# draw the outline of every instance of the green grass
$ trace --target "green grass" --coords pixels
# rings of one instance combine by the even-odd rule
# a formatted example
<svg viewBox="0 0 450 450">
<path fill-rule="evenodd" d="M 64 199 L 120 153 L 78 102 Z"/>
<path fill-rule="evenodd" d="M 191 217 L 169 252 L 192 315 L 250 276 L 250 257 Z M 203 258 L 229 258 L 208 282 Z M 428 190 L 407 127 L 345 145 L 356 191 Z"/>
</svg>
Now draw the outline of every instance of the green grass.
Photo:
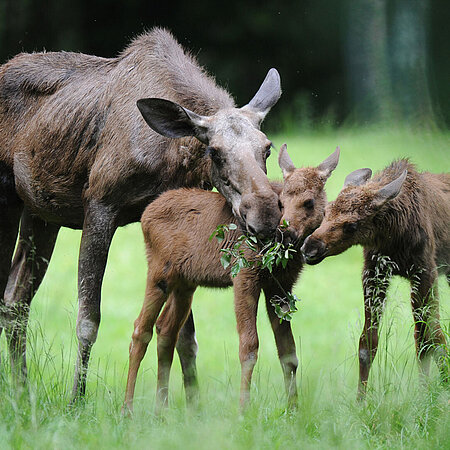
<svg viewBox="0 0 450 450">
<path fill-rule="evenodd" d="M 319 265 L 305 269 L 294 293 L 303 300 L 292 322 L 300 363 L 298 374 L 300 405 L 296 413 L 286 414 L 283 381 L 269 324 L 262 306 L 258 324 L 260 351 L 252 389 L 252 406 L 244 418 L 238 415 L 240 369 L 231 290 L 217 291 L 198 289 L 193 306 L 199 345 L 198 365 L 202 405 L 199 411 L 186 411 L 179 364 L 175 358 L 170 385 L 170 407 L 163 421 L 153 416 L 156 375 L 156 349 L 153 340 L 143 362 L 137 384 L 135 415 L 132 420 L 122 418 L 120 414 L 126 379 L 128 348 L 134 320 L 141 307 L 145 285 L 146 262 L 139 224 L 134 224 L 118 231 L 112 245 L 103 287 L 102 322 L 91 360 L 86 403 L 83 407 L 68 409 L 76 349 L 75 327 L 76 315 L 76 266 L 80 232 L 62 230 L 46 277 L 32 305 L 29 336 L 28 359 L 30 372 L 28 393 L 16 393 L 11 386 L 5 341 L 1 340 L 2 367 L 0 371 L 0 448 L 181 448 L 185 449 L 236 448 L 450 448 L 450 391 L 440 385 L 434 364 L 428 386 L 422 388 L 418 382 L 408 284 L 396 277 L 389 291 L 379 350 L 371 373 L 367 406 L 358 405 L 355 400 L 358 370 L 357 345 L 362 326 L 363 305 L 360 278 L 362 259 L 360 248 L 353 248 L 338 257 L 329 258 Z M 361 167 L 382 168 L 395 158 L 408 156 L 423 170 L 450 172 L 450 135 L 404 130 L 387 131 L 373 129 L 271 137 L 278 148 L 285 141 L 295 165 L 318 164 L 340 144 L 342 160 L 327 185 L 329 199 L 335 198 L 348 172 Z M 450 332 L 450 289 L 442 278 L 439 283 L 442 325 Z M 280 178 L 275 151 L 270 159 L 269 176 Z"/>
</svg>

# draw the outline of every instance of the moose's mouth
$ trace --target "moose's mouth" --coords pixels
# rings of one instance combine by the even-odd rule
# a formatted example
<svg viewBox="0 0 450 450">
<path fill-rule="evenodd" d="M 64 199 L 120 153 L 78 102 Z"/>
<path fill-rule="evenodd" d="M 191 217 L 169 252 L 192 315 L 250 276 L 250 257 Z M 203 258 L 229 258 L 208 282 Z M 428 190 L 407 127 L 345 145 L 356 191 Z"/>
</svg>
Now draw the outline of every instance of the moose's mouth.
<svg viewBox="0 0 450 450">
<path fill-rule="evenodd" d="M 309 256 L 304 254 L 303 254 L 305 261 L 308 265 L 315 265 L 321 262 L 327 255 L 328 254 L 324 253 L 320 255 Z"/>
<path fill-rule="evenodd" d="M 305 239 L 305 241 L 301 249 L 305 262 L 309 265 L 315 265 L 321 262 L 325 257 L 329 255 L 329 251 L 326 245 L 322 241 L 316 240 L 311 240 L 311 236 Z"/>
</svg>

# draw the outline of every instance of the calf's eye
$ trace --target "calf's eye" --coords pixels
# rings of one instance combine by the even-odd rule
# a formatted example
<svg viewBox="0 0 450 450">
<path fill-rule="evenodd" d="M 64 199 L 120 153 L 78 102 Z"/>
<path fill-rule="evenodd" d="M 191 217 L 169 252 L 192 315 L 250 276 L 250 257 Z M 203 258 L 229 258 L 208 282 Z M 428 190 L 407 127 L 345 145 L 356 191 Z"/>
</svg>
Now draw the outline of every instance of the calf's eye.
<svg viewBox="0 0 450 450">
<path fill-rule="evenodd" d="M 283 212 L 284 208 L 283 205 L 281 201 L 282 200 L 278 200 L 278 206 L 281 212 L 282 210 Z"/>
<path fill-rule="evenodd" d="M 309 199 L 305 201 L 303 205 L 306 209 L 312 210 L 314 207 L 314 199 Z"/>
<path fill-rule="evenodd" d="M 344 233 L 349 234 L 351 234 L 355 233 L 358 227 L 357 228 L 357 223 L 346 223 L 343 225 L 343 229 Z"/>
</svg>

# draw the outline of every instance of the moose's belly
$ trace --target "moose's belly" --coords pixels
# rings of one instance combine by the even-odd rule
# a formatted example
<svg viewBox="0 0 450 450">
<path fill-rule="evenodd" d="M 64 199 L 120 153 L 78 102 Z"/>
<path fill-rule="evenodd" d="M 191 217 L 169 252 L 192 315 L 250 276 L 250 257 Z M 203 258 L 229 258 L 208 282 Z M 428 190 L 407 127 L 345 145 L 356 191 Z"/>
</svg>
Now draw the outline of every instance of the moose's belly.
<svg viewBox="0 0 450 450">
<path fill-rule="evenodd" d="M 31 161 L 27 153 L 16 153 L 14 157 L 14 172 L 16 192 L 30 211 L 46 221 L 70 228 L 82 229 L 84 220 L 84 206 L 87 196 L 112 207 L 117 211 L 117 225 L 122 226 L 139 220 L 145 207 L 165 188 L 156 177 L 147 176 L 133 177 L 129 179 L 121 179 L 117 183 L 108 180 L 109 174 L 105 173 L 93 181 L 89 179 L 90 193 L 87 194 L 88 181 L 87 176 L 71 171 L 69 166 L 66 171 L 60 170 L 56 171 L 48 168 L 43 161 L 38 165 Z M 100 187 L 98 180 L 107 181 Z"/>
<path fill-rule="evenodd" d="M 19 196 L 32 213 L 37 215 L 45 221 L 68 227 L 77 229 L 82 228 L 84 215 L 82 199 L 84 180 L 77 180 L 67 174 L 50 173 L 52 171 L 46 171 L 42 165 L 38 167 L 29 166 L 26 156 L 22 153 L 16 153 L 14 159 L 14 173 L 16 190 Z"/>
</svg>

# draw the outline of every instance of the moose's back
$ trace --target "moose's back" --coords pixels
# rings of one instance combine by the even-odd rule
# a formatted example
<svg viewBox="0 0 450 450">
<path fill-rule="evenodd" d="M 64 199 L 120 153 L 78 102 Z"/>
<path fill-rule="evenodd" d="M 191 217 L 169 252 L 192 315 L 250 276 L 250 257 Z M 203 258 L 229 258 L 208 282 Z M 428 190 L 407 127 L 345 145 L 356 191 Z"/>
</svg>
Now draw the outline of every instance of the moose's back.
<svg viewBox="0 0 450 450">
<path fill-rule="evenodd" d="M 18 55 L 0 68 L 0 157 L 13 171 L 18 194 L 30 209 L 44 219 L 61 225 L 79 228 L 83 222 L 83 197 L 87 194 L 108 203 L 123 205 L 122 223 L 138 220 L 145 206 L 160 192 L 174 187 L 200 185 L 205 178 L 206 166 L 199 158 L 192 157 L 192 149 L 201 145 L 193 138 L 185 138 L 184 142 L 191 150 L 189 157 L 177 151 L 182 142 L 174 143 L 149 128 L 136 107 L 136 100 L 145 97 L 160 97 L 183 103 L 186 107 L 204 114 L 214 112 L 219 108 L 233 106 L 233 101 L 227 92 L 218 87 L 180 47 L 169 33 L 156 29 L 138 38 L 117 58 L 108 59 L 75 53 L 59 52 L 24 54 Z M 182 166 L 188 160 L 188 167 Z"/>
<path fill-rule="evenodd" d="M 237 223 L 229 206 L 220 194 L 199 189 L 178 189 L 166 192 L 148 206 L 142 216 L 141 223 L 146 244 L 147 256 L 149 263 L 149 271 L 161 271 L 161 278 L 171 278 L 172 273 L 183 278 L 183 282 L 188 282 L 198 285 L 213 287 L 224 287 L 231 286 L 232 282 L 229 269 L 225 271 L 220 262 L 220 249 L 227 246 L 227 241 L 231 246 L 237 236 L 235 232 L 226 233 L 225 241 L 220 244 L 216 239 L 208 239 L 217 227 L 222 224 Z"/>
<path fill-rule="evenodd" d="M 435 174 L 427 172 L 422 173 L 423 181 L 427 194 L 427 200 L 426 204 L 428 209 L 427 214 L 433 226 L 434 237 L 436 244 L 436 265 L 440 273 L 447 274 L 450 283 L 450 173 Z"/>
</svg>

